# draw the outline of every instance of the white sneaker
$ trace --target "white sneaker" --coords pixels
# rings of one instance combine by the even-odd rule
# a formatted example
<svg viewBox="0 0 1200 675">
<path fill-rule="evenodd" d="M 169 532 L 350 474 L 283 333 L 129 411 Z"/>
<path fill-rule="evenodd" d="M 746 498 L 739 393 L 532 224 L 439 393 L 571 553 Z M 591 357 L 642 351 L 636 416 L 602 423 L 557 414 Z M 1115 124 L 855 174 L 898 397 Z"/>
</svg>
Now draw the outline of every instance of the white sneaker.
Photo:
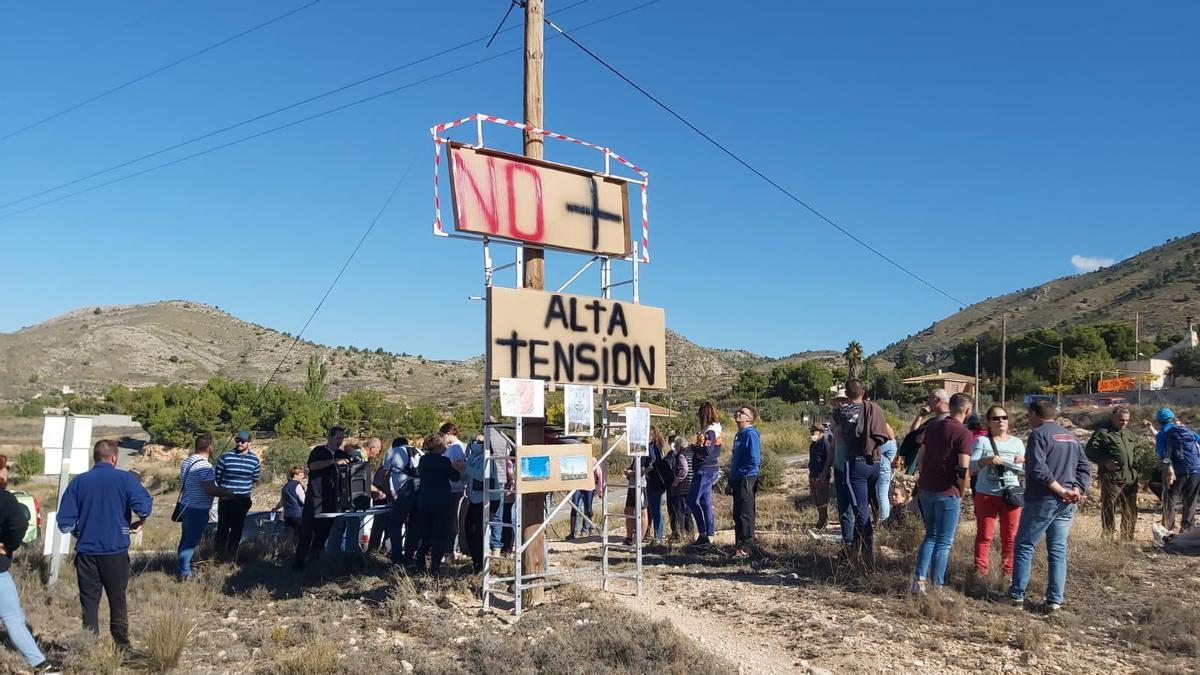
<svg viewBox="0 0 1200 675">
<path fill-rule="evenodd" d="M 908 592 L 915 594 L 925 594 L 927 591 L 927 582 L 923 579 L 913 578 Z"/>
</svg>

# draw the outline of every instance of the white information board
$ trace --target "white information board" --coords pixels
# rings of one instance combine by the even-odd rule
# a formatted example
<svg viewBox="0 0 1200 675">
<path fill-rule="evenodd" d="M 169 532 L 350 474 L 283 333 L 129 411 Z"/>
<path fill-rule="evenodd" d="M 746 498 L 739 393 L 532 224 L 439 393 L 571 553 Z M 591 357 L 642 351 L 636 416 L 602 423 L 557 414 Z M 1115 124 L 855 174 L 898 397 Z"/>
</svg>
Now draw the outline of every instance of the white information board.
<svg viewBox="0 0 1200 675">
<path fill-rule="evenodd" d="M 46 416 L 42 438 L 42 445 L 44 456 L 43 475 L 60 475 L 63 458 L 63 447 L 66 418 L 62 416 Z M 70 464 L 69 473 L 74 476 L 85 472 L 89 469 L 92 440 L 93 418 L 88 416 L 73 416 L 75 420 L 72 447 L 69 454 Z"/>
</svg>

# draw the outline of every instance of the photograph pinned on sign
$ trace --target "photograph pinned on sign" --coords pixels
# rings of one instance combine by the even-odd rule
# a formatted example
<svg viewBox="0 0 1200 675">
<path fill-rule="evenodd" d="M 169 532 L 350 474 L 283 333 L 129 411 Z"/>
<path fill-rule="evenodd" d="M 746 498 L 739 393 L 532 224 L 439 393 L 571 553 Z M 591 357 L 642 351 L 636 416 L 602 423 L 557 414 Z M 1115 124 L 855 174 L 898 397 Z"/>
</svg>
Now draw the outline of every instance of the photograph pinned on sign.
<svg viewBox="0 0 1200 675">
<path fill-rule="evenodd" d="M 648 408 L 642 407 L 626 407 L 624 411 L 626 422 L 626 434 L 628 454 L 632 456 L 643 457 L 648 455 L 648 448 L 650 437 L 650 412 Z"/>
<path fill-rule="evenodd" d="M 559 458 L 560 478 L 565 481 L 584 480 L 588 478 L 589 470 L 588 463 L 589 455 L 570 455 Z"/>
<path fill-rule="evenodd" d="M 564 385 L 564 417 L 565 435 L 576 437 L 591 437 L 594 433 L 594 405 L 593 388 L 588 385 Z"/>
<path fill-rule="evenodd" d="M 520 481 L 548 481 L 550 478 L 550 456 L 528 456 L 520 458 Z"/>
<path fill-rule="evenodd" d="M 528 417 L 539 418 L 544 416 L 544 404 L 545 394 L 544 381 L 531 379 L 501 378 L 499 382 L 499 389 L 502 415 L 508 417 L 524 418 Z"/>
</svg>

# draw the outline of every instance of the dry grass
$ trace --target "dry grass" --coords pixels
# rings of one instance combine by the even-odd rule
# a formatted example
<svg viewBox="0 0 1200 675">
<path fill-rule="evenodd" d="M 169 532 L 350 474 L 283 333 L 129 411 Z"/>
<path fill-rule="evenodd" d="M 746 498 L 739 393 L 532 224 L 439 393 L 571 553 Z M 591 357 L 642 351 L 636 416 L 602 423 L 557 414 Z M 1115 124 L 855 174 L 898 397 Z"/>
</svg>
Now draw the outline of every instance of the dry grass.
<svg viewBox="0 0 1200 675">
<path fill-rule="evenodd" d="M 1151 604 L 1139 613 L 1135 624 L 1125 627 L 1122 634 L 1131 642 L 1152 650 L 1169 652 L 1182 655 L 1195 657 L 1200 656 L 1200 613 L 1176 597 L 1162 596 L 1153 600 Z"/>
<path fill-rule="evenodd" d="M 280 675 L 331 675 L 340 672 L 339 661 L 335 644 L 327 640 L 313 639 L 286 651 L 276 658 L 273 663 L 263 666 L 259 671 L 267 673 L 276 673 Z"/>
<path fill-rule="evenodd" d="M 142 634 L 142 654 L 146 668 L 152 672 L 169 672 L 179 664 L 185 649 L 190 642 L 193 632 L 198 627 L 198 620 L 194 609 L 180 599 L 156 610 Z"/>
</svg>

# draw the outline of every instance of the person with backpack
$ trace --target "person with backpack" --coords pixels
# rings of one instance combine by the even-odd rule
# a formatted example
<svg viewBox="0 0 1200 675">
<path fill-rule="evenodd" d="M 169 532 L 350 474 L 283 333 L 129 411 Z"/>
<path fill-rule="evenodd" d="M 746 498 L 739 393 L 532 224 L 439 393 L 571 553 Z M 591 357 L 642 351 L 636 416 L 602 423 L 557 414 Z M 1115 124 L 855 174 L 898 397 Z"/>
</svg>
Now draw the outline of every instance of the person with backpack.
<svg viewBox="0 0 1200 675">
<path fill-rule="evenodd" d="M 1180 508 L 1180 533 L 1193 527 L 1200 487 L 1200 435 L 1178 421 L 1172 409 L 1164 407 L 1157 412 L 1156 418 L 1162 426 L 1155 434 L 1156 448 L 1163 470 L 1164 490 L 1167 494 L 1164 502 L 1163 525 L 1168 531 L 1174 530 L 1176 506 Z"/>
<path fill-rule="evenodd" d="M 706 400 L 699 408 L 697 415 L 701 431 L 697 434 L 694 452 L 695 465 L 694 476 L 688 496 L 688 503 L 695 518 L 697 533 L 697 538 L 691 545 L 698 547 L 705 547 L 711 545 L 711 537 L 715 535 L 716 518 L 712 500 L 712 491 L 719 475 L 718 459 L 722 448 L 722 429 L 714 405 Z"/>
<path fill-rule="evenodd" d="M 1074 434 L 1056 421 L 1057 408 L 1050 400 L 1033 400 L 1028 407 L 1028 420 L 1031 430 L 1026 447 L 1026 470 L 1027 480 L 1022 511 L 1015 543 L 1013 575 L 1008 594 L 1013 605 L 1023 607 L 1035 549 L 1041 539 L 1045 537 L 1048 566 L 1048 577 L 1043 608 L 1049 613 L 1057 612 L 1063 603 L 1067 576 L 1068 540 L 1078 506 L 1085 500 L 1091 481 L 1091 465 Z"/>
<path fill-rule="evenodd" d="M 406 565 L 410 563 L 419 541 L 415 529 L 416 499 L 419 482 L 417 477 L 419 458 L 417 450 L 410 445 L 407 437 L 402 436 L 394 438 L 379 470 L 387 472 L 387 487 L 391 500 L 392 508 L 389 519 L 390 558 L 395 565 Z"/>
<path fill-rule="evenodd" d="M 917 485 L 919 502 L 925 521 L 925 536 L 919 547 L 910 589 L 914 593 L 925 593 L 929 582 L 936 587 L 944 587 L 947 566 L 961 512 L 961 501 L 968 487 L 969 465 L 975 438 L 964 423 L 972 408 L 972 397 L 957 392 L 949 400 L 949 416 L 925 432 Z"/>
<path fill-rule="evenodd" d="M 1137 437 L 1129 427 L 1131 412 L 1128 407 L 1122 405 L 1114 407 L 1107 421 L 1094 431 L 1085 448 L 1088 459 L 1096 464 L 1101 488 L 1101 520 L 1103 532 L 1109 538 L 1115 536 L 1117 512 L 1121 514 L 1121 540 L 1133 541 L 1137 517 L 1137 495 L 1139 487 L 1138 473 L 1135 464 Z"/>
<path fill-rule="evenodd" d="M 848 401 L 833 413 L 834 486 L 836 490 L 843 541 L 853 560 L 868 565 L 873 564 L 873 526 L 870 505 L 870 486 L 878 480 L 881 446 L 887 441 L 886 426 L 886 414 L 876 403 L 864 400 L 865 390 L 860 380 L 852 379 L 846 382 L 845 393 Z"/>
<path fill-rule="evenodd" d="M 735 528 L 735 558 L 744 558 L 748 556 L 747 548 L 753 544 L 755 530 L 756 500 L 762 463 L 761 438 L 758 431 L 753 425 L 757 413 L 749 406 L 741 406 L 734 415 L 738 430 L 733 442 L 729 475 L 733 499 L 733 517 Z"/>
<path fill-rule="evenodd" d="M 687 503 L 687 498 L 694 476 L 694 449 L 681 435 L 674 438 L 670 460 L 674 475 L 674 480 L 668 492 L 668 511 L 671 529 L 670 541 L 678 542 L 685 536 L 691 536 L 694 531 L 694 519 Z"/>
<path fill-rule="evenodd" d="M 1015 540 L 1023 504 L 1021 495 L 1019 478 L 1015 470 L 1009 467 L 1024 463 L 1025 448 L 1021 440 L 1009 434 L 1009 415 L 1002 406 L 994 405 L 988 409 L 984 417 L 988 425 L 988 434 L 975 439 L 968 469 L 978 477 L 973 492 L 973 503 L 976 520 L 975 553 L 975 571 L 980 578 L 988 575 L 991 546 L 997 522 L 1000 528 L 1002 572 L 1006 578 L 1012 575 Z"/>
<path fill-rule="evenodd" d="M 232 496 L 232 492 L 217 484 L 214 468 L 210 461 L 213 440 L 210 435 L 204 434 L 197 437 L 194 444 L 194 452 L 180 464 L 180 495 L 173 519 L 181 524 L 180 540 L 177 549 L 176 577 L 182 581 L 190 578 L 192 571 L 191 562 L 197 547 L 209 522 L 209 515 L 214 498 Z"/>
<path fill-rule="evenodd" d="M 13 553 L 22 545 L 32 515 L 7 489 L 9 469 L 7 456 L 0 454 L 0 617 L 11 643 L 22 655 L 29 666 L 39 673 L 57 671 L 58 667 L 47 660 L 27 626 L 18 591 L 10 571 Z"/>
</svg>

